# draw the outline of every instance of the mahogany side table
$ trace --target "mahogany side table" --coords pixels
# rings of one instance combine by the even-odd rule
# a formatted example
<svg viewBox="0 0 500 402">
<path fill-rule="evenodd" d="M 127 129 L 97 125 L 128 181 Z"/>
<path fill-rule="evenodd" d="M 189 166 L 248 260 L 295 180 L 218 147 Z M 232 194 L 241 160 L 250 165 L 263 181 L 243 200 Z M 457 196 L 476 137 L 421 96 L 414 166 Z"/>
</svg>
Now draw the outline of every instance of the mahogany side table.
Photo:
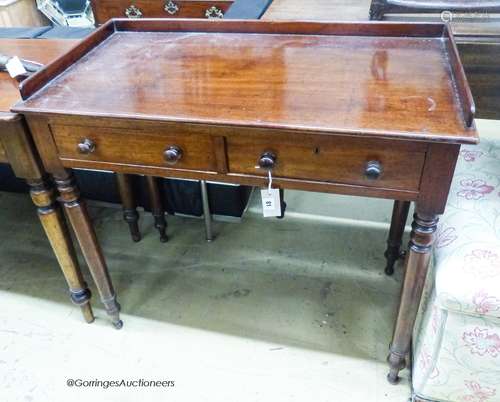
<svg viewBox="0 0 500 402">
<path fill-rule="evenodd" d="M 389 382 L 397 383 L 399 371 L 404 367 L 428 265 L 439 213 L 443 213 L 461 144 L 479 142 L 474 123 L 474 104 L 452 35 L 445 24 L 279 22 L 243 20 L 214 21 L 194 20 L 111 20 L 62 57 L 21 84 L 22 101 L 12 111 L 25 114 L 44 165 L 54 178 L 79 241 L 98 247 L 86 215 L 82 211 L 69 168 L 92 168 L 128 173 L 267 186 L 270 172 L 275 187 L 384 198 L 417 204 L 399 309 L 389 355 Z M 103 258 L 95 260 L 102 272 L 107 270 Z M 112 288 L 107 274 L 99 278 Z"/>
</svg>

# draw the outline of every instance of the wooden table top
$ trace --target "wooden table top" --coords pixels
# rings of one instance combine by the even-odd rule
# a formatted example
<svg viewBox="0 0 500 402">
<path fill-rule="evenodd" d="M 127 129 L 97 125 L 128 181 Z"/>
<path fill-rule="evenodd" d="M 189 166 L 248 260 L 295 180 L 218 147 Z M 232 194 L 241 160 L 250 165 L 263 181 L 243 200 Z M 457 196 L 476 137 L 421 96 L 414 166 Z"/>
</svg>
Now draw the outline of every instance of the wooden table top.
<svg viewBox="0 0 500 402">
<path fill-rule="evenodd" d="M 65 52 L 75 44 L 75 40 L 49 40 L 27 39 L 0 39 L 0 53 L 13 56 L 16 55 L 22 58 L 42 63 L 49 63 Z M 18 82 L 10 77 L 7 72 L 0 71 L 0 121 L 9 121 L 16 117 L 10 112 L 10 108 L 21 99 Z M 7 156 L 1 142 L 0 143 L 0 162 L 8 162 Z"/>
<path fill-rule="evenodd" d="M 49 39 L 45 40 L 37 39 L 0 39 L 0 53 L 13 56 L 16 55 L 22 58 L 46 64 L 52 61 L 66 52 L 77 42 L 74 40 L 55 40 Z M 21 99 L 18 82 L 10 77 L 7 72 L 0 72 L 0 112 L 9 112 L 11 107 Z"/>
<path fill-rule="evenodd" d="M 406 26 L 402 29 L 421 31 L 418 35 L 397 34 L 397 24 L 363 23 L 359 24 L 275 23 L 250 21 L 214 22 L 164 21 L 120 21 L 124 28 L 104 28 L 94 36 L 94 41 L 108 29 L 113 30 L 81 58 L 75 53 L 67 56 L 73 63 L 52 80 L 48 72 L 41 73 L 43 88 L 13 109 L 17 112 L 99 116 L 297 129 L 325 132 L 357 133 L 406 137 L 455 142 L 476 142 L 476 131 L 466 127 L 461 109 L 462 96 L 457 89 L 445 39 L 434 32 L 440 24 Z M 178 29 L 190 32 L 163 32 Z M 205 29 L 228 32 L 201 32 Z M 37 81 L 35 77 L 27 87 Z"/>
</svg>

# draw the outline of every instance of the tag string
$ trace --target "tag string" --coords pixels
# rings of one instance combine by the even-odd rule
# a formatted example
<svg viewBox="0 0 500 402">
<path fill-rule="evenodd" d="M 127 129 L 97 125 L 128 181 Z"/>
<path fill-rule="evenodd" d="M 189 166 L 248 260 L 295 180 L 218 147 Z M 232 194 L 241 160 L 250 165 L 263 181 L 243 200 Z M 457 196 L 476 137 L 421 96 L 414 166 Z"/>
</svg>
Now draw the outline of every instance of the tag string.
<svg viewBox="0 0 500 402">
<path fill-rule="evenodd" d="M 268 170 L 268 175 L 269 181 L 268 188 L 268 192 L 269 196 L 271 194 L 272 184 L 272 177 L 271 170 Z"/>
</svg>

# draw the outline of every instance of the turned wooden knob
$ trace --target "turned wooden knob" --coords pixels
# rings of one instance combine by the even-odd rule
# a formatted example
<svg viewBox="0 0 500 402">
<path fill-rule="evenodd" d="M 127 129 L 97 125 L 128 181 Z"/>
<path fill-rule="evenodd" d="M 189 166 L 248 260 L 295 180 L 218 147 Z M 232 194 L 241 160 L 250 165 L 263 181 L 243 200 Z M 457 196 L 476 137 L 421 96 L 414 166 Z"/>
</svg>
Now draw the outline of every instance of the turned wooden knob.
<svg viewBox="0 0 500 402">
<path fill-rule="evenodd" d="M 95 151 L 96 147 L 95 143 L 90 139 L 85 138 L 87 139 L 82 140 L 77 146 L 78 151 L 82 154 L 89 154 Z"/>
<path fill-rule="evenodd" d="M 371 160 L 373 161 L 369 161 L 366 163 L 365 172 L 365 176 L 370 180 L 374 180 L 379 178 L 382 173 L 382 166 L 380 162 L 379 161 Z"/>
<path fill-rule="evenodd" d="M 175 145 L 168 147 L 164 152 L 164 157 L 165 161 L 169 164 L 175 164 L 182 158 L 183 152 L 181 148 Z"/>
<path fill-rule="evenodd" d="M 276 163 L 276 156 L 273 152 L 269 151 L 266 151 L 261 155 L 259 159 L 258 164 L 260 168 L 269 170 L 274 168 Z"/>
</svg>

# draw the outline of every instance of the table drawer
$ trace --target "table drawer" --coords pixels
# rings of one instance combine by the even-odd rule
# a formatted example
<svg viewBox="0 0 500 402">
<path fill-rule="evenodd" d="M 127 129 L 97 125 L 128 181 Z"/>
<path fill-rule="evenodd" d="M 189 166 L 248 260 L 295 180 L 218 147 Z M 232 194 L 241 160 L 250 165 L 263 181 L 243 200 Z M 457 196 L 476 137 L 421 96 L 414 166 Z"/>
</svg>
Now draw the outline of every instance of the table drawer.
<svg viewBox="0 0 500 402">
<path fill-rule="evenodd" d="M 122 18 L 126 17 L 135 18 L 222 18 L 224 14 L 232 4 L 233 0 L 129 0 L 93 0 L 92 5 L 95 19 L 98 24 L 101 24 L 112 18 Z"/>
<path fill-rule="evenodd" d="M 340 183 L 383 188 L 414 191 L 418 190 L 427 147 L 425 143 L 409 143 L 401 141 L 394 141 L 365 139 L 343 136 L 311 135 L 298 136 L 274 135 L 271 136 L 232 136 L 227 138 L 228 166 L 230 173 L 266 175 L 266 170 L 257 167 L 261 155 L 269 151 L 276 156 L 276 164 L 272 171 L 274 177 L 281 178 L 300 179 Z M 381 175 L 367 175 L 366 169 L 370 161 L 372 167 L 380 165 Z"/>
<path fill-rule="evenodd" d="M 67 126 L 63 125 L 52 125 L 51 129 L 61 159 L 104 162 L 125 165 L 145 166 L 192 170 L 215 171 L 216 167 L 212 137 L 206 134 L 179 131 L 163 130 L 139 130 L 112 128 Z M 169 149 L 168 155 L 164 154 Z"/>
</svg>

